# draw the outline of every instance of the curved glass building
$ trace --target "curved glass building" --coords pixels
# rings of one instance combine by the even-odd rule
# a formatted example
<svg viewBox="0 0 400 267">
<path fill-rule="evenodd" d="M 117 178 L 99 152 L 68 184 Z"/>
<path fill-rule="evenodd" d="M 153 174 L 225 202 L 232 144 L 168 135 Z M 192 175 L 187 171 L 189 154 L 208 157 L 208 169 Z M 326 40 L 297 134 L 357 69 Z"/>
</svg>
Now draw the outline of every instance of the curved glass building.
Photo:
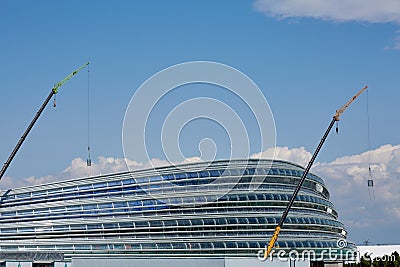
<svg viewBox="0 0 400 267">
<path fill-rule="evenodd" d="M 295 187 L 304 171 L 302 167 L 292 163 L 278 160 L 233 160 L 196 163 L 106 175 L 1 191 L 0 210 L 0 252 L 22 251 L 60 252 L 67 259 L 76 255 L 116 255 L 155 256 L 159 255 L 178 256 L 239 256 L 254 257 L 268 242 Z M 338 219 L 338 214 L 334 206 L 329 200 L 329 192 L 321 178 L 310 173 L 303 185 L 286 220 L 276 245 L 283 250 L 311 250 L 318 254 L 326 248 L 338 248 L 337 240 L 346 239 L 344 226 Z M 356 247 L 348 241 L 346 250 L 353 251 Z"/>
</svg>

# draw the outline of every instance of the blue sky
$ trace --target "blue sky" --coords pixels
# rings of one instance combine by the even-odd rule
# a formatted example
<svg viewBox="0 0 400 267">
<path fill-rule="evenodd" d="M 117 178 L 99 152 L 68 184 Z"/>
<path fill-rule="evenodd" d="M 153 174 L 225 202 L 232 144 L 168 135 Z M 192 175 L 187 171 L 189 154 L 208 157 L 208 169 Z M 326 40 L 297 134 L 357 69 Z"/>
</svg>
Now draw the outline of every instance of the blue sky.
<svg viewBox="0 0 400 267">
<path fill-rule="evenodd" d="M 107 1 L 74 1 L 62 2 L 0 1 L 1 40 L 0 45 L 0 104 L 1 118 L 0 158 L 6 160 L 16 142 L 53 85 L 85 62 L 90 61 L 90 102 L 92 159 L 98 163 L 124 158 L 121 137 L 125 110 L 136 89 L 153 74 L 169 66 L 188 61 L 205 60 L 227 64 L 245 73 L 258 85 L 268 101 L 275 119 L 278 147 L 288 147 L 294 161 L 315 148 L 334 112 L 365 84 L 369 85 L 369 95 L 371 149 L 376 151 L 376 166 L 397 162 L 382 157 L 398 150 L 399 137 L 400 57 L 400 7 L 392 1 L 381 1 L 380 8 L 371 0 L 365 2 L 362 9 L 357 6 L 357 1 L 343 0 L 337 9 L 329 5 L 316 7 L 309 1 L 261 1 L 120 1 L 111 3 Z M 28 138 L 7 172 L 8 183 L 2 187 L 26 184 L 28 177 L 58 177 L 81 159 L 86 159 L 87 133 L 87 73 L 85 69 L 65 85 L 57 96 L 58 108 L 48 107 Z M 341 171 L 354 182 L 352 190 L 363 193 L 352 198 L 351 189 L 343 199 L 354 201 L 360 209 L 373 205 L 382 211 L 362 216 L 381 217 L 387 221 L 387 230 L 376 231 L 378 222 L 371 220 L 356 224 L 357 216 L 345 210 L 345 204 L 338 207 L 342 220 L 349 225 L 350 236 L 358 243 L 368 239 L 374 243 L 400 242 L 400 236 L 391 234 L 400 221 L 399 192 L 399 170 L 393 167 L 382 184 L 392 189 L 394 198 L 379 198 L 372 204 L 366 198 L 366 186 L 357 179 L 357 174 Z M 361 154 L 368 150 L 367 131 L 366 93 L 344 113 L 340 125 L 340 135 L 331 135 L 318 158 L 319 163 L 328 165 L 320 174 L 336 175 L 332 164 L 336 159 Z M 188 157 L 198 156 L 197 145 L 190 144 L 189 140 L 182 143 Z M 325 177 L 333 192 L 339 181 Z M 355 162 L 353 157 L 346 166 L 353 164 L 368 164 L 364 161 Z M 216 129 L 215 138 L 225 136 Z M 383 145 L 391 145 L 380 150 Z M 335 204 L 335 193 L 332 197 Z"/>
</svg>

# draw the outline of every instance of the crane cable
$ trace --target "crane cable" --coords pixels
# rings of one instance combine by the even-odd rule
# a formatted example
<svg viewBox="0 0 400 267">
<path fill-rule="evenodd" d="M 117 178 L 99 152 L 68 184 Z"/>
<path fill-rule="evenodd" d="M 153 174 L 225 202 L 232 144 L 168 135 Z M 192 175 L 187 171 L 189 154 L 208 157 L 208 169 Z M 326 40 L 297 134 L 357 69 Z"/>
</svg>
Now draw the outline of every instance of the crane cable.
<svg viewBox="0 0 400 267">
<path fill-rule="evenodd" d="M 370 132 L 370 124 L 369 105 L 369 91 L 367 88 L 367 108 L 366 106 L 367 112 L 367 130 L 368 150 L 368 180 L 367 182 L 369 197 L 371 201 L 371 190 L 372 192 L 372 198 L 374 198 L 374 190 L 373 185 L 374 187 L 374 182 L 372 178 L 371 161 L 371 151 Z"/>
<path fill-rule="evenodd" d="M 87 165 L 89 167 L 89 171 L 88 175 L 90 178 L 91 174 L 90 172 L 91 168 L 91 162 L 90 143 L 90 69 L 88 65 L 87 74 L 88 72 L 87 77 L 87 148 L 88 152 Z"/>
</svg>

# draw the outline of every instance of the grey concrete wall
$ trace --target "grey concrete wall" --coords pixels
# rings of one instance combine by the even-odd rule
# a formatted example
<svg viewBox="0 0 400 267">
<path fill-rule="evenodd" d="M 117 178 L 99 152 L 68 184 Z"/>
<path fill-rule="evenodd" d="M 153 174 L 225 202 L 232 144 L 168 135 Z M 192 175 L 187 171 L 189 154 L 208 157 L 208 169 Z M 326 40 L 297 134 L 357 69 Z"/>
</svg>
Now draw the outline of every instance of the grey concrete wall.
<svg viewBox="0 0 400 267">
<path fill-rule="evenodd" d="M 264 262 L 255 257 L 256 258 L 225 258 L 225 267 L 266 267 L 264 266 L 273 267 L 290 267 L 289 261 L 285 262 L 277 260 L 272 261 L 268 260 Z"/>
<path fill-rule="evenodd" d="M 103 258 L 97 259 L 89 258 L 72 258 L 72 267 L 224 267 L 224 259 L 215 259 L 193 258 L 163 258 Z"/>
<path fill-rule="evenodd" d="M 326 263 L 325 261 L 324 266 L 327 267 L 343 267 L 343 263 L 339 262 L 340 263 Z"/>
<path fill-rule="evenodd" d="M 277 260 L 265 262 L 260 261 L 256 258 L 130 258 L 125 258 L 72 258 L 72 267 L 262 267 L 267 265 L 270 267 L 290 267 L 290 261 L 281 261 Z M 291 267 L 309 267 L 310 265 L 309 261 L 298 261 Z"/>
<path fill-rule="evenodd" d="M 18 267 L 19 263 L 20 263 L 20 266 L 23 267 L 32 267 L 32 262 L 10 262 L 6 262 L 6 267 Z"/>
</svg>

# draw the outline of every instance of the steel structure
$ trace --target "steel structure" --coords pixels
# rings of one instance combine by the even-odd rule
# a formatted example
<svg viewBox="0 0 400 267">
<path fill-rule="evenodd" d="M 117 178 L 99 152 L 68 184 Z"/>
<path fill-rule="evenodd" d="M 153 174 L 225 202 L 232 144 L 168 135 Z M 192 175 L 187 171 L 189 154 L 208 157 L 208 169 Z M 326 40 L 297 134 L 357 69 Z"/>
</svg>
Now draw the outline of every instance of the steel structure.
<svg viewBox="0 0 400 267">
<path fill-rule="evenodd" d="M 41 251 L 62 253 L 67 259 L 79 254 L 94 257 L 101 255 L 116 256 L 126 255 L 153 256 L 243 256 L 256 257 L 258 251 L 264 248 L 266 236 L 271 235 L 295 188 L 305 171 L 301 166 L 284 161 L 256 160 L 232 160 L 197 163 L 128 172 L 78 179 L 14 189 L 0 192 L 0 251 Z M 309 249 L 319 253 L 322 249 L 337 248 L 337 240 L 345 238 L 344 226 L 338 219 L 337 211 L 329 199 L 329 193 L 322 178 L 309 173 L 299 191 L 278 242 L 279 248 L 288 251 L 295 248 L 299 251 Z M 250 181 L 254 178 L 263 181 L 255 191 L 250 190 Z M 233 187 L 227 194 L 215 200 L 215 196 L 227 188 Z M 355 246 L 349 241 L 346 250 L 354 252 Z"/>
<path fill-rule="evenodd" d="M 368 86 L 365 86 L 355 95 L 349 100 L 338 110 L 337 110 L 330 123 L 322 138 L 319 143 L 301 178 L 296 187 L 281 217 L 269 242 L 264 254 L 264 258 L 268 258 L 268 257 L 272 250 L 277 240 L 282 227 L 289 212 L 292 207 L 297 195 L 301 188 L 306 178 L 308 173 L 312 166 L 315 160 L 327 137 L 335 123 L 339 121 L 341 115 L 350 105 L 354 100 L 366 90 Z"/>
<path fill-rule="evenodd" d="M 35 124 L 45 108 L 48 104 L 53 96 L 57 94 L 59 89 L 63 84 L 69 80 L 81 70 L 86 67 L 89 63 L 86 63 L 70 74 L 62 80 L 54 85 L 49 94 L 37 112 L 25 131 L 14 148 L 6 162 L 4 164 L 0 172 L 0 180 L 4 175 L 10 164 L 13 159 L 22 145 L 29 133 Z"/>
</svg>

